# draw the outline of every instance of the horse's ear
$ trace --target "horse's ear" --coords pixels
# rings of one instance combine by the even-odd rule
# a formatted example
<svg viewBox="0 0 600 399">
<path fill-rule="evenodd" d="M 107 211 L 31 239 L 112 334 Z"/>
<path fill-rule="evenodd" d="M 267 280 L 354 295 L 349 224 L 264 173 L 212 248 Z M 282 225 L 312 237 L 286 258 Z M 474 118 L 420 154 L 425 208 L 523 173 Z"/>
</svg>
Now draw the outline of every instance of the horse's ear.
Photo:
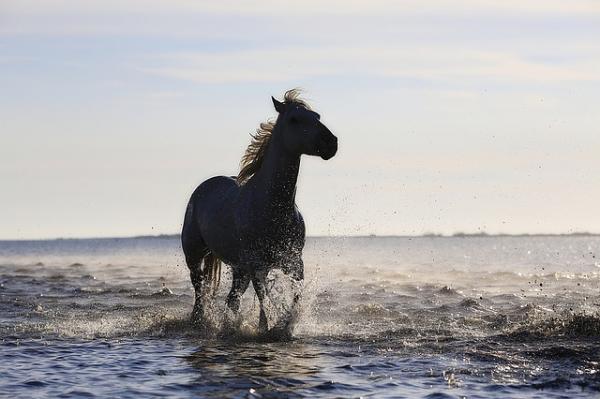
<svg viewBox="0 0 600 399">
<path fill-rule="evenodd" d="M 285 110 L 285 103 L 283 103 L 272 97 L 272 100 L 275 108 L 278 113 L 283 113 Z"/>
</svg>

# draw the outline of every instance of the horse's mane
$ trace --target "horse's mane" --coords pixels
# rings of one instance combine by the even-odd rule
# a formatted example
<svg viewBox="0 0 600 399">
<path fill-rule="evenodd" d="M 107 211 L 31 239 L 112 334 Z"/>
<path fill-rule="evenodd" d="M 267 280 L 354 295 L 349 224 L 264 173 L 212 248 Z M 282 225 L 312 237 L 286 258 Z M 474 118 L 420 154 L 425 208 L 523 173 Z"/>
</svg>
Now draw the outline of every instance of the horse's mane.
<svg viewBox="0 0 600 399">
<path fill-rule="evenodd" d="M 238 184 L 243 185 L 259 170 L 262 165 L 276 122 L 270 120 L 261 123 L 254 134 L 251 134 L 252 139 L 243 156 L 240 163 L 240 171 L 237 177 Z M 300 89 L 292 89 L 285 92 L 284 97 L 284 102 L 286 105 L 295 104 L 310 110 L 310 106 L 300 97 Z"/>
</svg>

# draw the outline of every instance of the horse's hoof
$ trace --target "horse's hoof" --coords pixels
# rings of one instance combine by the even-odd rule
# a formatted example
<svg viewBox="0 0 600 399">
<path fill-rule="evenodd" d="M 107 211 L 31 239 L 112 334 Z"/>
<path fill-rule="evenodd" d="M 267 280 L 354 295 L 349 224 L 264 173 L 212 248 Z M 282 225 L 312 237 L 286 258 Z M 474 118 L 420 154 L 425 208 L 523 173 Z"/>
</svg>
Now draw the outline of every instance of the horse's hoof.
<svg viewBox="0 0 600 399">
<path fill-rule="evenodd" d="M 288 326 L 282 326 L 278 325 L 269 330 L 268 334 L 267 334 L 271 339 L 279 341 L 287 341 L 292 339 L 292 332 L 286 327 Z"/>
<path fill-rule="evenodd" d="M 208 333 L 210 329 L 206 322 L 203 318 L 192 317 L 190 321 L 192 326 L 197 333 L 203 334 L 203 335 Z"/>
<path fill-rule="evenodd" d="M 258 329 L 260 334 L 264 334 L 268 332 L 268 324 L 266 316 L 261 312 L 261 316 L 260 314 Z"/>
<path fill-rule="evenodd" d="M 190 318 L 190 322 L 194 325 L 199 325 L 203 324 L 204 317 L 203 312 L 194 310 L 191 314 Z"/>
<path fill-rule="evenodd" d="M 264 335 L 268 333 L 269 331 L 268 327 L 265 323 L 265 325 L 259 325 L 259 326 L 258 330 L 259 334 Z"/>
</svg>

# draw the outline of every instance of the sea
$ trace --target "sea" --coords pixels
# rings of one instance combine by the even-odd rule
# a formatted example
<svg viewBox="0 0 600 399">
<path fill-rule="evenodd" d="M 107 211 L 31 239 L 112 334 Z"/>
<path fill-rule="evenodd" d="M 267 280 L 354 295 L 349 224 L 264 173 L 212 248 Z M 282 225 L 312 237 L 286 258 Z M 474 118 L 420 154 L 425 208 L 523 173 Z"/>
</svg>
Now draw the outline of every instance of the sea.
<svg viewBox="0 0 600 399">
<path fill-rule="evenodd" d="M 156 397 L 209 398 L 600 398 L 600 236 L 587 235 L 559 236 L 467 236 L 450 237 L 309 237 L 304 252 L 306 278 L 292 336 L 284 338 L 258 332 L 258 302 L 251 286 L 244 296 L 240 313 L 235 315 L 225 307 L 225 297 L 231 284 L 228 267 L 224 266 L 221 284 L 208 305 L 211 329 L 201 328 L 189 321 L 194 297 L 178 236 L 0 242 L 0 398 L 152 398 Z M 277 270 L 269 275 L 268 317 L 270 326 L 290 317 L 290 281 Z"/>
</svg>

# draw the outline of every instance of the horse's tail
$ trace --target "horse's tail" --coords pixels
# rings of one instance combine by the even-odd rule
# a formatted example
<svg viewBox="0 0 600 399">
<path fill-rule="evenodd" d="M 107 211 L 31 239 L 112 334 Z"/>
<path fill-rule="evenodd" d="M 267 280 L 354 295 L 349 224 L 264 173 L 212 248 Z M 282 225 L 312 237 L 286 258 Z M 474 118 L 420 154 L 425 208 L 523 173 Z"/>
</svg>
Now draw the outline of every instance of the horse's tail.
<svg viewBox="0 0 600 399">
<path fill-rule="evenodd" d="M 218 258 L 211 252 L 203 257 L 204 266 L 203 271 L 204 280 L 213 293 L 215 293 L 219 287 L 220 283 L 221 275 L 221 269 L 222 261 Z"/>
</svg>

